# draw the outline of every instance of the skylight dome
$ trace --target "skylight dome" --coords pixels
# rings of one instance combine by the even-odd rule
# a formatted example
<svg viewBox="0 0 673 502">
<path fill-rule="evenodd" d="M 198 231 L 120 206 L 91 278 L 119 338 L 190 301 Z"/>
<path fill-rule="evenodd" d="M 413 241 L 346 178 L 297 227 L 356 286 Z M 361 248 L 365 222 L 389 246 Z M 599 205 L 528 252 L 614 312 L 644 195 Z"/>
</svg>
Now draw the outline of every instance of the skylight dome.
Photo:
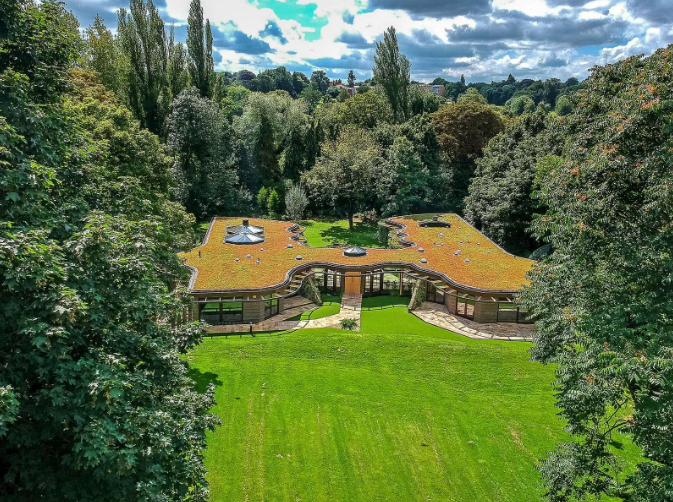
<svg viewBox="0 0 673 502">
<path fill-rule="evenodd" d="M 241 233 L 252 234 L 262 234 L 265 228 L 252 225 L 249 224 L 249 220 L 244 219 L 241 225 L 231 226 L 233 227 L 227 227 L 227 234 L 237 234 Z"/>
<path fill-rule="evenodd" d="M 357 246 L 353 246 L 353 247 L 346 248 L 342 251 L 344 256 L 353 257 L 359 257 L 368 255 L 366 250 L 362 248 Z"/>
</svg>

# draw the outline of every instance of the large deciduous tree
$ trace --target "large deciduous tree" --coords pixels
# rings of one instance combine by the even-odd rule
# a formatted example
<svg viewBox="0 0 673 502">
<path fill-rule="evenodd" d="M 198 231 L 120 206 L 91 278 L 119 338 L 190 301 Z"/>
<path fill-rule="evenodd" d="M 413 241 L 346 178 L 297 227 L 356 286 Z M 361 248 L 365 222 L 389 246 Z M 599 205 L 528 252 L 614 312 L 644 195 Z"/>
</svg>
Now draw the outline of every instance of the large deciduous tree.
<svg viewBox="0 0 673 502">
<path fill-rule="evenodd" d="M 120 49 L 118 41 L 113 36 L 110 30 L 105 26 L 104 21 L 100 16 L 96 15 L 93 24 L 85 31 L 85 49 L 83 55 L 84 66 L 96 72 L 101 82 L 109 89 L 113 91 L 121 98 L 126 97 L 125 81 L 124 76 L 127 70 L 127 60 Z"/>
<path fill-rule="evenodd" d="M 337 140 L 325 142 L 322 147 L 322 155 L 316 162 L 315 167 L 305 173 L 302 177 L 313 198 L 323 201 L 346 211 L 349 222 L 349 228 L 353 230 L 353 216 L 360 203 L 370 201 L 375 198 L 375 188 L 380 174 L 382 162 L 381 157 L 381 149 L 369 132 L 361 128 L 349 127 L 344 129 Z"/>
<path fill-rule="evenodd" d="M 449 209 L 460 212 L 463 208 L 463 201 L 467 194 L 469 183 L 474 173 L 476 159 L 480 157 L 484 148 L 492 138 L 504 129 L 504 121 L 499 112 L 491 106 L 477 100 L 478 92 L 474 99 L 459 100 L 459 102 L 442 105 L 439 110 L 431 115 L 436 130 L 437 138 L 447 171 L 446 179 L 448 184 L 445 188 L 444 205 Z"/>
<path fill-rule="evenodd" d="M 541 167 L 539 197 L 549 210 L 533 223 L 538 237 L 548 239 L 555 252 L 532 273 L 530 286 L 524 292 L 523 303 L 538 315 L 536 342 L 531 352 L 537 361 L 557 364 L 556 376 L 557 402 L 573 440 L 558 446 L 541 467 L 549 501 L 562 502 L 592 494 L 608 494 L 634 502 L 664 502 L 673 499 L 673 300 L 670 289 L 673 281 L 673 99 L 673 45 L 647 57 L 633 57 L 605 67 L 596 67 L 580 92 L 569 130 L 571 138 L 561 157 L 547 159 Z M 646 457 L 632 473 L 621 473 L 614 446 L 617 432 L 627 433 Z"/>
<path fill-rule="evenodd" d="M 174 251 L 193 239 L 190 229 L 194 220 L 169 199 L 169 162 L 157 137 L 140 128 L 129 112 L 89 73 L 67 72 L 79 53 L 77 25 L 58 3 L 23 1 L 15 9 L 1 10 L 6 32 L 0 42 L 0 219 L 0 469 L 0 499 L 9 502 L 31 500 L 60 501 L 203 500 L 208 496 L 202 457 L 206 431 L 216 420 L 205 412 L 212 404 L 212 393 L 197 394 L 180 355 L 200 340 L 201 326 L 177 322 L 188 301 L 181 291 L 168 288 L 186 275 Z"/>
<path fill-rule="evenodd" d="M 386 96 L 393 112 L 394 118 L 399 122 L 403 122 L 408 118 L 409 114 L 410 63 L 406 56 L 400 54 L 395 28 L 391 27 L 386 30 L 382 41 L 376 43 L 375 64 L 373 71 L 373 77 L 377 85 L 381 85 L 385 91 Z"/>
<path fill-rule="evenodd" d="M 545 211 L 533 197 L 534 185 L 538 162 L 548 155 L 560 154 L 562 143 L 560 127 L 553 118 L 540 112 L 530 115 L 525 115 L 510 125 L 501 133 L 492 139 L 484 150 L 484 156 L 476 161 L 476 171 L 469 188 L 469 195 L 465 200 L 465 214 L 467 219 L 480 230 L 510 252 L 520 254 L 528 253 L 540 245 L 540 241 L 530 234 L 529 229 L 535 212 Z"/>
<path fill-rule="evenodd" d="M 174 172 L 178 182 L 178 197 L 185 205 L 189 211 L 203 218 L 217 214 L 234 213 L 241 210 L 241 204 L 246 198 L 239 190 L 237 173 L 235 169 L 232 148 L 232 132 L 231 127 L 217 105 L 207 98 L 202 97 L 197 89 L 193 87 L 182 92 L 173 102 L 171 113 L 167 120 L 168 138 L 167 142 L 175 157 Z"/>
<path fill-rule="evenodd" d="M 381 179 L 376 183 L 384 202 L 382 211 L 384 216 L 411 214 L 420 211 L 430 202 L 432 193 L 428 169 L 423 163 L 419 154 L 415 151 L 414 146 L 405 136 L 398 136 L 394 141 L 388 152 L 388 166 Z"/>
<path fill-rule="evenodd" d="M 168 47 L 163 20 L 152 0 L 131 0 L 129 10 L 122 8 L 119 12 L 118 30 L 122 49 L 129 61 L 128 82 L 128 103 L 143 127 L 156 134 L 161 134 L 170 101 L 170 95 L 167 76 L 168 58 Z"/>
</svg>

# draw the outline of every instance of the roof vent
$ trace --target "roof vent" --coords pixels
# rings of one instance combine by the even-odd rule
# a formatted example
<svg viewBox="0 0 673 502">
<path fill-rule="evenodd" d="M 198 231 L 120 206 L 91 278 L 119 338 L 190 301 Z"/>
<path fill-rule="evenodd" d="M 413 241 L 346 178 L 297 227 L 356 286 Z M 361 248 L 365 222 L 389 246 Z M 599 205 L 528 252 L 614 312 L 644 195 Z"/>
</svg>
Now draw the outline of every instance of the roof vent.
<svg viewBox="0 0 673 502">
<path fill-rule="evenodd" d="M 451 226 L 449 222 L 439 220 L 439 216 L 434 215 L 431 220 L 427 220 L 419 222 L 418 224 L 420 227 L 431 228 L 435 228 L 439 227 L 450 228 Z"/>
<path fill-rule="evenodd" d="M 427 264 L 428 262 L 426 258 L 422 258 L 418 261 L 423 264 Z"/>
<path fill-rule="evenodd" d="M 360 247 L 355 246 L 353 247 L 345 248 L 343 251 L 343 255 L 349 257 L 359 257 L 366 256 L 368 252 L 364 249 Z"/>
</svg>

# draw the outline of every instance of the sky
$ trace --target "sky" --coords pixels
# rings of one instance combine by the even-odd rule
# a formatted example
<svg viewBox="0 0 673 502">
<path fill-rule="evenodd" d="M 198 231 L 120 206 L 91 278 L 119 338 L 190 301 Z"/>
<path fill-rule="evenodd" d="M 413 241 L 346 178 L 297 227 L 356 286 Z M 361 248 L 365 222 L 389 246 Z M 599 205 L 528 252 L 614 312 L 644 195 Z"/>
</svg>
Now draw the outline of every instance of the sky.
<svg viewBox="0 0 673 502">
<path fill-rule="evenodd" d="M 502 80 L 511 73 L 517 78 L 586 78 L 592 66 L 610 63 L 635 54 L 650 54 L 658 48 L 673 43 L 673 0 L 273 0 L 201 0 L 205 17 L 210 19 L 213 28 L 216 69 L 231 72 L 247 69 L 257 72 L 282 65 L 291 71 L 301 71 L 309 75 L 315 69 L 325 69 L 330 77 L 345 79 L 351 68 L 359 79 L 371 77 L 375 45 L 389 25 L 396 28 L 401 52 L 411 60 L 412 79 L 429 82 L 440 76 L 452 82 L 464 74 L 468 82 Z M 64 0 L 85 28 L 97 14 L 104 18 L 107 26 L 115 31 L 118 8 L 128 6 L 128 0 Z M 190 0 L 154 0 L 168 26 L 174 25 L 177 39 L 184 39 Z"/>
</svg>

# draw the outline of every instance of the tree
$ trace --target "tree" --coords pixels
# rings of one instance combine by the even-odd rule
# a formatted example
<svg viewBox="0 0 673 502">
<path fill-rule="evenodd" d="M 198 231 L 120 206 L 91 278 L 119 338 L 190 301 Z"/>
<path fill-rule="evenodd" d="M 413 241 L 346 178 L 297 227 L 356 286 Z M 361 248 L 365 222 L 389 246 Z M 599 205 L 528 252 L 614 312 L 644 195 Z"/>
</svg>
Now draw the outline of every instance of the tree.
<svg viewBox="0 0 673 502">
<path fill-rule="evenodd" d="M 349 229 L 353 230 L 353 216 L 359 203 L 372 199 L 374 190 L 381 167 L 381 153 L 380 148 L 374 140 L 370 133 L 360 128 L 350 127 L 345 129 L 336 141 L 327 141 L 322 148 L 322 155 L 317 161 L 315 167 L 305 173 L 302 178 L 313 197 L 339 208 L 345 209 L 349 222 Z"/>
<path fill-rule="evenodd" d="M 3 473 L 0 496 L 3 501 L 44 500 L 74 501 L 145 500 L 205 500 L 207 488 L 202 457 L 206 432 L 217 420 L 206 412 L 212 405 L 212 392 L 197 394 L 181 356 L 203 335 L 199 324 L 177 322 L 190 301 L 179 288 L 171 291 L 169 287 L 187 275 L 174 250 L 193 240 L 191 229 L 194 220 L 170 200 L 169 162 L 157 137 L 140 127 L 126 108 L 98 82 L 95 74 L 71 70 L 81 46 L 76 24 L 59 3 L 22 1 L 16 9 L 2 10 L 6 32 L 0 42 L 0 186 L 0 275 L 4 278 L 0 286 L 0 468 Z"/>
<path fill-rule="evenodd" d="M 118 96 L 123 97 L 125 93 L 123 77 L 126 71 L 126 61 L 110 31 L 106 27 L 103 20 L 100 16 L 96 15 L 93 24 L 86 29 L 85 38 L 84 66 L 96 72 L 101 81 L 106 88 L 115 92 Z"/>
<path fill-rule="evenodd" d="M 204 24 L 203 10 L 200 0 L 192 0 L 190 6 L 188 20 L 187 36 L 186 43 L 189 56 L 189 70 L 192 84 L 200 91 L 201 95 L 205 97 L 211 95 L 211 87 L 214 71 L 214 65 L 212 53 L 213 38 L 209 20 Z"/>
<path fill-rule="evenodd" d="M 238 211 L 247 198 L 245 194 L 240 192 L 232 154 L 232 130 L 215 103 L 207 98 L 202 98 L 195 87 L 181 93 L 173 102 L 171 113 L 167 121 L 168 137 L 167 142 L 175 158 L 174 173 L 179 182 L 178 191 L 179 200 L 184 203 L 188 210 L 202 217 Z"/>
<path fill-rule="evenodd" d="M 466 92 L 461 95 L 457 98 L 457 103 L 467 103 L 469 102 L 484 105 L 488 104 L 488 101 L 476 88 L 472 87 L 466 90 Z"/>
<path fill-rule="evenodd" d="M 267 204 L 267 208 L 268 214 L 273 216 L 281 213 L 281 200 L 279 195 L 276 189 L 273 187 L 269 193 Z"/>
<path fill-rule="evenodd" d="M 167 74 L 168 58 L 168 49 L 163 21 L 160 16 L 158 10 L 151 0 L 130 0 L 130 11 L 123 8 L 119 11 L 118 31 L 123 51 L 129 60 L 128 83 L 128 98 L 129 104 L 136 117 L 140 120 L 142 126 L 157 134 L 162 132 L 163 122 L 168 109 L 169 95 Z"/>
<path fill-rule="evenodd" d="M 556 99 L 560 92 L 561 86 L 562 85 L 559 79 L 555 78 L 552 78 L 545 81 L 543 87 L 544 101 L 554 108 L 556 104 Z"/>
<path fill-rule="evenodd" d="M 269 191 L 266 186 L 262 186 L 259 191 L 256 198 L 257 205 L 262 212 L 266 212 L 268 205 L 269 195 Z"/>
<path fill-rule="evenodd" d="M 300 72 L 294 71 L 292 75 L 293 86 L 294 88 L 294 96 L 299 96 L 305 89 L 309 87 L 310 83 L 309 79 L 308 79 L 304 73 Z"/>
<path fill-rule="evenodd" d="M 175 43 L 174 36 L 174 27 L 172 26 L 170 31 L 168 51 L 168 60 L 167 77 L 170 89 L 170 93 L 173 98 L 177 97 L 179 94 L 189 86 L 188 55 L 184 45 L 181 43 Z"/>
<path fill-rule="evenodd" d="M 248 96 L 242 117 L 235 117 L 234 126 L 241 150 L 240 175 L 252 192 L 257 192 L 262 185 L 270 186 L 280 181 L 283 177 L 295 180 L 299 178 L 300 173 L 310 165 L 314 156 L 313 147 L 315 129 L 311 127 L 304 100 L 294 100 L 284 91 L 275 91 L 267 94 L 253 93 Z"/>
<path fill-rule="evenodd" d="M 323 95 L 316 89 L 312 86 L 306 86 L 301 92 L 299 96 L 307 104 L 307 108 L 310 113 L 313 113 L 317 107 L 323 100 Z"/>
<path fill-rule="evenodd" d="M 403 122 L 408 118 L 409 93 L 410 83 L 410 61 L 400 53 L 395 28 L 391 26 L 384 34 L 384 39 L 376 44 L 375 65 L 373 72 L 374 79 L 384 90 L 396 121 Z"/>
<path fill-rule="evenodd" d="M 412 85 L 410 92 L 410 108 L 411 116 L 413 116 L 425 113 L 433 113 L 437 111 L 442 103 L 445 99 L 437 95 L 428 89 L 417 85 Z"/>
<path fill-rule="evenodd" d="M 352 69 L 349 72 L 348 76 L 348 80 L 347 80 L 349 88 L 350 87 L 355 87 L 356 77 Z"/>
<path fill-rule="evenodd" d="M 673 85 L 673 46 L 656 51 L 651 57 L 634 57 L 603 67 L 595 67 L 578 96 L 575 112 L 564 119 L 568 124 L 568 140 L 561 157 L 550 157 L 540 164 L 538 196 L 549 210 L 534 221 L 535 235 L 550 242 L 555 251 L 532 272 L 530 286 L 523 291 L 523 304 L 537 314 L 536 344 L 531 348 L 534 360 L 556 364 L 556 402 L 572 436 L 571 442 L 560 444 L 540 466 L 549 501 L 563 501 L 605 494 L 636 502 L 662 502 L 671 500 L 673 485 L 673 447 L 670 429 L 673 419 L 673 344 L 671 324 L 673 301 L 670 291 L 673 266 L 673 207 L 672 137 L 670 107 Z M 616 433 L 626 433 L 642 451 L 644 460 L 632 473 L 621 473 L 617 449 L 613 448 Z"/>
<path fill-rule="evenodd" d="M 509 113 L 514 116 L 518 116 L 527 113 L 532 113 L 535 111 L 536 107 L 534 100 L 529 96 L 524 95 L 520 96 L 514 97 L 507 101 L 505 105 L 506 108 Z"/>
<path fill-rule="evenodd" d="M 429 172 L 426 166 L 424 166 L 418 153 L 414 151 L 412 143 L 405 136 L 398 136 L 394 141 L 388 153 L 390 166 L 386 169 L 384 177 L 377 183 L 382 199 L 384 200 L 383 211 L 383 216 L 417 213 L 431 200 L 431 193 Z"/>
<path fill-rule="evenodd" d="M 569 96 L 564 95 L 559 97 L 556 101 L 555 112 L 560 116 L 564 116 L 572 113 L 574 106 L 572 101 Z"/>
<path fill-rule="evenodd" d="M 548 155 L 558 155 L 562 144 L 561 135 L 552 118 L 540 113 L 525 115 L 508 126 L 504 131 L 493 138 L 484 149 L 483 157 L 476 160 L 476 171 L 469 187 L 469 195 L 465 200 L 465 216 L 468 221 L 490 238 L 509 251 L 516 254 L 526 254 L 540 246 L 540 242 L 528 232 L 535 213 L 545 209 L 533 198 L 534 182 L 537 171 L 537 164 Z"/>
<path fill-rule="evenodd" d="M 303 219 L 306 208 L 309 203 L 308 197 L 303 189 L 300 185 L 294 185 L 288 189 L 285 198 L 285 213 L 288 219 L 292 221 L 299 221 Z"/>
<path fill-rule="evenodd" d="M 436 130 L 437 138 L 447 171 L 445 178 L 447 185 L 445 189 L 445 202 L 451 210 L 461 211 L 463 207 L 463 200 L 467 194 L 469 183 L 475 169 L 475 160 L 481 156 L 483 149 L 493 137 L 504 129 L 504 123 L 500 114 L 491 107 L 476 100 L 467 99 L 454 103 L 448 103 L 441 106 L 439 110 L 431 115 Z"/>
<path fill-rule="evenodd" d="M 318 91 L 325 95 L 330 85 L 330 80 L 327 76 L 325 70 L 313 70 L 310 80 L 311 84 L 313 84 Z"/>
<path fill-rule="evenodd" d="M 220 102 L 220 106 L 221 110 L 225 115 L 229 121 L 233 121 L 233 117 L 242 115 L 245 103 L 250 92 L 248 89 L 242 86 L 234 85 L 224 87 L 224 96 Z"/>
</svg>

